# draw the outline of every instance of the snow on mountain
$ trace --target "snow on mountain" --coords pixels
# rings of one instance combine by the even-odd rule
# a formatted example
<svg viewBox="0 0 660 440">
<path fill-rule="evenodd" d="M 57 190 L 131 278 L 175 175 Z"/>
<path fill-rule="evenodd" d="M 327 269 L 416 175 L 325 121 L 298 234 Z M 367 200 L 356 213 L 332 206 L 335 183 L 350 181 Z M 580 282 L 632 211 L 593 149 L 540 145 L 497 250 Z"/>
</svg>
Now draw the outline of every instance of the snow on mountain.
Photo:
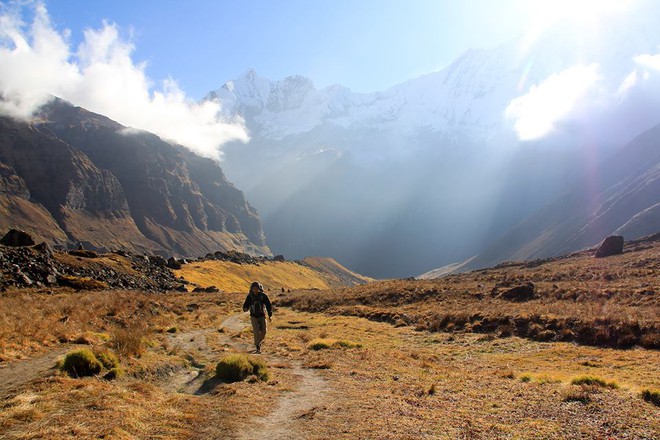
<svg viewBox="0 0 660 440">
<path fill-rule="evenodd" d="M 443 69 L 373 93 L 357 93 L 338 85 L 317 89 L 309 78 L 297 75 L 278 80 L 267 79 L 250 70 L 211 93 L 204 99 L 218 100 L 226 115 L 243 117 L 253 139 L 246 145 L 226 145 L 223 166 L 229 177 L 243 189 L 262 215 L 264 228 L 274 251 L 295 258 L 313 254 L 330 255 L 360 272 L 375 276 L 409 276 L 480 253 L 487 245 L 555 197 L 588 168 L 643 131 L 660 122 L 660 30 L 650 17 L 624 17 L 597 31 L 580 29 L 577 23 L 560 23 L 531 40 L 522 38 L 493 49 L 470 50 Z"/>
<path fill-rule="evenodd" d="M 274 81 L 260 76 L 252 69 L 209 94 L 206 99 L 220 100 L 226 114 L 239 114 L 253 120 L 259 136 L 279 140 L 286 136 L 304 133 L 324 124 L 346 128 L 365 127 L 411 135 L 421 130 L 471 137 L 480 140 L 492 139 L 504 129 L 512 129 L 513 121 L 507 120 L 506 109 L 512 100 L 529 92 L 552 76 L 577 66 L 595 66 L 598 76 L 595 87 L 600 95 L 590 97 L 600 105 L 619 91 L 628 77 L 639 67 L 634 58 L 644 54 L 655 55 L 658 51 L 658 30 L 639 21 L 632 30 L 628 21 L 623 20 L 599 32 L 585 33 L 573 23 L 560 23 L 531 43 L 523 38 L 490 50 L 469 50 L 443 70 L 406 81 L 387 90 L 373 93 L 354 93 L 339 84 L 317 90 L 309 78 L 297 75 Z"/>
<path fill-rule="evenodd" d="M 503 112 L 492 111 L 496 108 L 501 110 L 507 101 L 508 95 L 496 89 L 495 84 L 503 80 L 511 84 L 516 83 L 512 75 L 502 75 L 472 83 L 466 77 L 479 76 L 482 70 L 491 68 L 482 64 L 483 51 L 470 51 L 449 69 L 408 81 L 383 92 L 365 93 L 354 93 L 342 86 L 336 85 L 317 90 L 310 79 L 297 75 L 275 82 L 259 76 L 252 69 L 236 79 L 225 83 L 221 88 L 210 93 L 206 99 L 220 100 L 224 112 L 231 115 L 238 114 L 253 119 L 261 136 L 273 139 L 281 139 L 286 136 L 305 133 L 325 123 L 344 128 L 362 127 L 396 131 L 402 134 L 411 134 L 420 129 L 435 131 L 454 131 L 481 137 L 487 137 L 504 124 Z"/>
</svg>

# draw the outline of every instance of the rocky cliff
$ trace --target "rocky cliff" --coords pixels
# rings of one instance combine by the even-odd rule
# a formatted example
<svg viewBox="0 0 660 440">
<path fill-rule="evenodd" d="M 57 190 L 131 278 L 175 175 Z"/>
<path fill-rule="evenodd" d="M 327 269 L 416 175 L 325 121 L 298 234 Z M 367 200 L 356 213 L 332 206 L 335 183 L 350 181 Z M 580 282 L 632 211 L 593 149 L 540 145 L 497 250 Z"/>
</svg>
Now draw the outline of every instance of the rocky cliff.
<svg viewBox="0 0 660 440">
<path fill-rule="evenodd" d="M 247 202 L 240 191 L 228 182 L 217 163 L 196 156 L 183 148 L 169 143 L 152 134 L 129 129 L 107 118 L 59 100 L 55 100 L 42 110 L 37 120 L 28 123 L 0 117 L 0 222 L 3 226 L 20 228 L 50 243 L 68 245 L 82 242 L 89 247 L 193 256 L 215 251 L 232 249 L 260 254 L 269 252 L 257 213 Z"/>
</svg>

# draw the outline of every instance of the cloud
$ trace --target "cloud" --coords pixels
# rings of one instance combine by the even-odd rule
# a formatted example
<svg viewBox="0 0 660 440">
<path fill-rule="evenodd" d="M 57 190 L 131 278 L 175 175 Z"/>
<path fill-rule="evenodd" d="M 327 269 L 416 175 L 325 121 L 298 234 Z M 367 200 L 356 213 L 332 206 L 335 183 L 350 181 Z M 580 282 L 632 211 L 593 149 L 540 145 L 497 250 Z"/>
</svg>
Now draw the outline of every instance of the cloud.
<svg viewBox="0 0 660 440">
<path fill-rule="evenodd" d="M 635 62 L 643 66 L 648 67 L 654 70 L 660 71 L 660 54 L 650 55 L 652 54 L 642 54 L 634 58 Z"/>
<path fill-rule="evenodd" d="M 0 114 L 27 119 L 54 95 L 87 109 L 107 116 L 124 125 L 152 132 L 166 139 L 179 143 L 204 156 L 220 159 L 220 146 L 227 142 L 237 140 L 245 142 L 250 140 L 242 119 L 219 119 L 220 103 L 207 101 L 199 103 L 190 100 L 172 79 L 164 79 L 157 88 L 145 73 L 146 64 L 133 62 L 134 43 L 121 38 L 117 25 L 105 22 L 100 29 L 85 30 L 83 42 L 73 51 L 69 39 L 69 31 L 58 32 L 52 25 L 44 4 L 38 3 L 33 6 L 35 16 L 29 26 L 21 20 L 21 6 L 0 6 Z"/>
<path fill-rule="evenodd" d="M 552 75 L 538 85 L 533 85 L 526 94 L 512 100 L 505 110 L 505 114 L 508 119 L 514 121 L 513 126 L 521 140 L 530 140 L 542 138 L 555 130 L 558 124 L 574 111 L 584 101 L 588 98 L 591 92 L 595 91 L 600 79 L 599 67 L 596 63 L 586 66 L 575 66 Z"/>
</svg>

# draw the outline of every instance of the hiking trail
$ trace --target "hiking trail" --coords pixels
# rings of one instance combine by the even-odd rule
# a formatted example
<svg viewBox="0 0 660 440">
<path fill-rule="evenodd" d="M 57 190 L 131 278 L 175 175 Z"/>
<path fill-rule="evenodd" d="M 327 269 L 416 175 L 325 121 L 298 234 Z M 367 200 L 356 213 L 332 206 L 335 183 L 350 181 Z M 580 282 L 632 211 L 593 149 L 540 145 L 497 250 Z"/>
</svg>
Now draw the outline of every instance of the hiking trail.
<svg viewBox="0 0 660 440">
<path fill-rule="evenodd" d="M 58 357 L 62 356 L 72 347 L 68 346 L 52 349 L 36 357 L 12 362 L 0 368 L 0 398 L 4 398 L 13 391 L 36 379 L 41 378 L 47 375 L 48 371 L 54 369 Z"/>
<path fill-rule="evenodd" d="M 279 397 L 270 413 L 255 420 L 248 420 L 243 429 L 239 430 L 236 438 L 243 440 L 259 438 L 280 439 L 302 439 L 306 437 L 306 430 L 305 426 L 309 419 L 314 417 L 315 412 L 324 408 L 325 395 L 328 390 L 327 381 L 318 374 L 315 370 L 303 368 L 299 361 L 294 361 L 274 354 L 267 353 L 260 355 L 270 364 L 278 363 L 288 365 L 293 376 L 297 379 L 295 388 Z M 222 342 L 237 350 L 244 352 L 250 352 L 252 345 L 232 337 L 248 328 L 249 322 L 246 315 L 238 314 L 226 318 L 220 326 L 225 331 L 219 334 Z M 205 335 L 216 330 L 198 330 L 191 332 L 182 333 L 171 338 L 173 342 L 179 344 L 181 349 L 191 353 L 211 354 L 205 343 Z M 186 392 L 192 394 L 200 394 L 205 391 L 204 386 L 210 379 L 205 380 L 201 368 L 197 374 L 193 371 L 187 371 L 188 376 L 182 375 L 178 377 L 177 386 L 180 392 Z"/>
</svg>

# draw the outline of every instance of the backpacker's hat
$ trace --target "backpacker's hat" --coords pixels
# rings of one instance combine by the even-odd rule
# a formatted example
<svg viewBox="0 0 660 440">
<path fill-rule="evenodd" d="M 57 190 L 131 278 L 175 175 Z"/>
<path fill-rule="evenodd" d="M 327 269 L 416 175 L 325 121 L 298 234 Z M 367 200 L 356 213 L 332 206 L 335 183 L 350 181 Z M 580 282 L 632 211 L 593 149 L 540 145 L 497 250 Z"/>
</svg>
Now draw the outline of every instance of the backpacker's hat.
<svg viewBox="0 0 660 440">
<path fill-rule="evenodd" d="M 262 292 L 264 291 L 263 287 L 260 283 L 255 281 L 255 282 L 252 283 L 250 287 L 250 292 L 256 286 L 260 292 Z"/>
</svg>

